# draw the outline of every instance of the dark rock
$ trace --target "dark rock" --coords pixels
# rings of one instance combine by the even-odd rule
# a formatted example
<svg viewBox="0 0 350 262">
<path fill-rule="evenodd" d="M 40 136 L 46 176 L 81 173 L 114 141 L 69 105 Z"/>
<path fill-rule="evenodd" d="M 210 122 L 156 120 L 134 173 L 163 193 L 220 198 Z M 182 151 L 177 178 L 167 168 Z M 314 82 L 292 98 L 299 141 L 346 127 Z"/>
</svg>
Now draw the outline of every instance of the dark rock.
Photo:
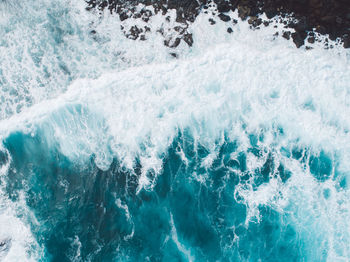
<svg viewBox="0 0 350 262">
<path fill-rule="evenodd" d="M 230 4 L 224 0 L 216 0 L 215 3 L 217 4 L 218 12 L 222 13 L 229 12 L 231 9 Z"/>
<path fill-rule="evenodd" d="M 248 21 L 248 24 L 253 24 L 253 22 L 258 18 L 254 17 L 250 17 Z"/>
<path fill-rule="evenodd" d="M 290 31 L 284 31 L 282 35 L 282 37 L 288 40 L 290 39 L 291 33 Z"/>
<path fill-rule="evenodd" d="M 350 37 L 349 36 L 346 36 L 345 38 L 344 36 L 343 43 L 344 48 L 350 48 Z"/>
<path fill-rule="evenodd" d="M 326 34 L 327 32 L 327 31 L 326 27 L 322 26 L 323 25 L 319 25 L 317 26 L 316 27 L 316 31 L 320 33 L 321 34 Z"/>
<path fill-rule="evenodd" d="M 177 16 L 176 21 L 185 23 L 186 21 L 193 22 L 194 22 L 196 16 L 198 15 L 199 11 L 199 3 L 195 0 L 168 0 L 167 3 L 167 8 L 170 9 L 176 9 L 177 12 Z"/>
<path fill-rule="evenodd" d="M 329 23 L 334 21 L 335 19 L 335 17 L 331 15 L 327 15 L 320 18 L 321 21 Z"/>
<path fill-rule="evenodd" d="M 250 14 L 251 10 L 250 7 L 243 5 L 239 5 L 238 8 L 238 13 L 239 17 L 243 20 L 247 20 L 246 19 Z"/>
<path fill-rule="evenodd" d="M 221 20 L 225 22 L 227 22 L 231 20 L 230 16 L 226 15 L 222 13 L 221 13 L 218 15 Z"/>
<path fill-rule="evenodd" d="M 343 20 L 342 18 L 338 17 L 336 17 L 336 23 L 338 24 L 342 24 Z"/>
<path fill-rule="evenodd" d="M 123 12 L 119 14 L 120 21 L 123 21 L 129 18 L 129 16 L 124 12 Z"/>
<path fill-rule="evenodd" d="M 134 40 L 136 40 L 143 31 L 142 29 L 137 27 L 138 26 L 132 26 L 130 29 L 128 34 L 127 35 L 128 38 Z"/>
<path fill-rule="evenodd" d="M 142 17 L 141 13 L 137 13 L 133 15 L 134 20 L 135 19 L 140 18 Z"/>
<path fill-rule="evenodd" d="M 141 16 L 143 21 L 148 22 L 151 16 L 152 16 L 152 12 L 149 10 L 142 10 L 141 12 Z"/>
<path fill-rule="evenodd" d="M 297 23 L 289 23 L 291 24 L 289 25 L 297 31 L 305 31 L 309 29 L 309 25 L 306 19 L 304 18 L 300 19 Z"/>
<path fill-rule="evenodd" d="M 248 21 L 248 23 L 252 25 L 254 27 L 256 27 L 262 24 L 262 19 L 260 18 L 258 18 L 254 16 L 252 17 L 250 17 Z"/>
<path fill-rule="evenodd" d="M 234 32 L 233 31 L 233 30 L 230 26 L 228 29 L 227 27 L 227 32 L 230 33 Z"/>
<path fill-rule="evenodd" d="M 334 41 L 335 39 L 336 41 L 337 35 L 335 31 L 331 31 L 330 33 L 329 31 L 329 39 Z"/>
<path fill-rule="evenodd" d="M 292 33 L 292 35 L 293 41 L 297 47 L 298 48 L 302 46 L 303 44 L 304 46 L 304 39 L 305 39 L 300 33 L 296 32 Z"/>
<path fill-rule="evenodd" d="M 314 36 L 310 36 L 307 40 L 309 43 L 313 44 L 315 41 L 315 37 Z"/>
<path fill-rule="evenodd" d="M 165 46 L 167 46 L 171 48 L 175 48 L 176 47 L 180 44 L 181 40 L 180 38 L 175 38 L 175 40 L 171 39 L 165 40 L 164 42 Z"/>
<path fill-rule="evenodd" d="M 180 26 L 175 26 L 174 29 L 175 31 L 181 33 L 179 34 L 183 34 L 185 32 L 185 28 L 184 28 Z"/>
<path fill-rule="evenodd" d="M 339 37 L 342 39 L 345 48 L 349 46 L 349 41 L 347 37 L 350 33 L 350 9 L 349 0 L 246 0 L 156 0 L 136 0 L 132 1 L 128 0 L 86 0 L 87 6 L 86 10 L 98 9 L 96 13 L 102 15 L 102 10 L 107 9 L 112 13 L 118 13 L 121 22 L 131 17 L 148 22 L 151 16 L 157 13 L 166 14 L 167 10 L 172 9 L 176 9 L 176 21 L 187 26 L 191 22 L 193 22 L 201 10 L 208 10 L 208 7 L 214 7 L 213 2 L 215 2 L 217 9 L 213 15 L 216 16 L 218 10 L 220 19 L 226 22 L 230 21 L 230 17 L 225 14 L 231 10 L 234 11 L 237 7 L 239 17 L 243 20 L 250 19 L 248 21 L 252 28 L 259 28 L 260 24 L 269 25 L 269 21 L 263 21 L 256 17 L 263 13 L 270 19 L 278 15 L 284 18 L 292 17 L 294 22 L 290 22 L 285 20 L 281 20 L 285 28 L 294 28 L 296 32 L 292 34 L 293 41 L 299 47 L 303 44 L 308 32 L 316 31 L 321 34 L 329 34 L 329 39 L 334 40 Z M 124 32 L 127 37 L 131 39 L 137 39 L 142 37 L 137 29 L 133 28 L 128 32 Z M 149 6 L 153 5 L 154 13 L 147 8 L 138 11 L 136 7 L 140 3 Z M 185 27 L 178 37 L 182 40 L 187 32 Z M 171 41 L 167 44 L 172 45 L 178 43 L 178 40 Z M 210 18 L 210 24 L 215 24 L 214 19 Z M 310 34 L 307 41 L 313 41 Z M 171 18 L 166 18 L 169 22 Z M 190 44 L 192 41 L 187 39 Z M 90 34 L 94 34 L 92 30 Z M 287 35 L 282 36 L 287 38 Z"/>
<path fill-rule="evenodd" d="M 211 18 L 208 19 L 208 20 L 212 26 L 213 25 L 216 23 L 215 20 L 214 20 Z"/>
<path fill-rule="evenodd" d="M 273 7 L 271 7 L 267 8 L 266 10 L 264 10 L 266 15 L 268 19 L 270 19 L 274 17 L 278 14 L 277 10 Z"/>
<path fill-rule="evenodd" d="M 192 34 L 188 33 L 183 36 L 183 40 L 190 46 L 194 45 L 193 44 L 193 38 Z"/>
</svg>

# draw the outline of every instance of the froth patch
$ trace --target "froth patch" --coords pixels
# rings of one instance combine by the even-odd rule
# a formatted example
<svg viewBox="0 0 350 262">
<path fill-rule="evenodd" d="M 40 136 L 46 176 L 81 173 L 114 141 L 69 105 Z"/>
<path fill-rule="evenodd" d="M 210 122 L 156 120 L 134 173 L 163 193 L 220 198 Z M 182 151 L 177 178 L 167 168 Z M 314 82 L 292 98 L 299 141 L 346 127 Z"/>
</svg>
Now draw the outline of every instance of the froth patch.
<svg viewBox="0 0 350 262">
<path fill-rule="evenodd" d="M 246 27 L 237 26 L 238 36 L 227 39 L 228 43 L 209 48 L 201 44 L 196 44 L 194 53 L 188 58 L 165 64 L 155 64 L 129 68 L 127 70 L 106 74 L 95 80 L 77 80 L 68 89 L 66 93 L 53 100 L 48 100 L 34 106 L 26 112 L 3 121 L 2 133 L 4 137 L 18 128 L 27 132 L 35 131 L 37 125 L 51 137 L 49 141 L 56 141 L 66 155 L 76 159 L 89 159 L 91 155 L 96 155 L 96 161 L 103 170 L 107 168 L 115 156 L 131 169 L 136 157 L 140 158 L 145 171 L 152 169 L 157 173 L 161 168 L 161 156 L 171 142 L 178 129 L 191 128 L 196 137 L 203 139 L 209 144 L 219 137 L 224 130 L 240 130 L 239 132 L 256 132 L 279 125 L 287 135 L 287 141 L 297 141 L 305 145 L 346 151 L 347 131 L 350 127 L 346 116 L 350 106 L 346 103 L 348 76 L 347 72 L 348 62 L 341 57 L 333 57 L 321 50 L 315 50 L 306 55 L 302 52 L 284 45 L 284 41 L 278 42 L 279 50 L 273 49 L 267 54 L 262 46 L 250 44 L 248 50 L 239 35 L 255 38 L 254 34 L 247 34 Z M 199 32 L 201 25 L 199 18 L 199 23 L 193 26 L 194 31 Z M 211 38 L 203 38 L 201 43 L 217 41 Z M 266 45 L 270 42 L 261 40 L 261 45 Z M 238 126 L 244 126 L 243 131 Z"/>
</svg>

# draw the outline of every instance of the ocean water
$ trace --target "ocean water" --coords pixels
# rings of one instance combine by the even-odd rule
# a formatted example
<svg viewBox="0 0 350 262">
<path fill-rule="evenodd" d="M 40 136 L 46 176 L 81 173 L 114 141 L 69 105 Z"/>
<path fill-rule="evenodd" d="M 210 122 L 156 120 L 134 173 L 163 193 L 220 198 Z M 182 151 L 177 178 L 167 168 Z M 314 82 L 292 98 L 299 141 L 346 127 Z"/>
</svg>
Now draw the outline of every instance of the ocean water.
<svg viewBox="0 0 350 262">
<path fill-rule="evenodd" d="M 169 10 L 170 22 L 160 15 L 152 17 L 147 42 L 126 39 L 120 30 L 121 23 L 144 23 L 139 21 L 120 22 L 117 17 L 106 12 L 102 16 L 86 11 L 84 1 L 31 0 L 23 1 L 0 1 L 0 261 L 350 261 L 350 53 L 339 46 L 326 50 L 317 42 L 312 50 L 296 49 L 292 42 L 273 35 L 281 26 L 250 30 L 247 21 L 234 25 L 219 21 L 213 26 L 207 22 L 209 15 L 201 14 L 188 30 L 193 33 L 194 43 L 191 48 L 182 42 L 176 50 L 166 48 L 157 29 L 175 27 L 175 13 Z M 232 27 L 233 34 L 226 33 L 228 25 Z M 171 52 L 177 52 L 178 58 L 172 57 Z"/>
</svg>

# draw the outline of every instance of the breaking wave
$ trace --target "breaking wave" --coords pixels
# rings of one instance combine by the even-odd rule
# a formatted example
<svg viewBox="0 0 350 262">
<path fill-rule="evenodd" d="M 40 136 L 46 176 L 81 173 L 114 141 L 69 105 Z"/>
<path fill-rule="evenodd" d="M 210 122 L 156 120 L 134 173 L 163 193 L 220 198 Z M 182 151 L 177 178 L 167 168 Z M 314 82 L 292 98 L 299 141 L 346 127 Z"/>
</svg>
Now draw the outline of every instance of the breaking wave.
<svg viewBox="0 0 350 262">
<path fill-rule="evenodd" d="M 292 43 L 272 35 L 270 29 L 250 30 L 248 24 L 242 22 L 234 26 L 232 34 L 225 34 L 228 24 L 220 22 L 208 27 L 206 14 L 201 14 L 189 28 L 195 40 L 191 48 L 181 44 L 176 50 L 179 58 L 174 58 L 157 33 L 144 42 L 126 39 L 121 33 L 119 20 L 106 12 L 101 19 L 85 11 L 84 3 L 45 1 L 24 2 L 18 6 L 1 1 L 0 82 L 0 136 L 2 143 L 0 150 L 0 259 L 7 261 L 130 261 L 347 261 L 350 257 L 350 192 L 348 188 L 350 147 L 350 64 L 348 51 L 337 47 L 328 51 L 315 44 L 313 51 L 295 49 Z M 150 25 L 159 27 L 163 19 L 160 14 L 151 18 Z M 92 28 L 99 33 L 91 35 Z"/>
</svg>

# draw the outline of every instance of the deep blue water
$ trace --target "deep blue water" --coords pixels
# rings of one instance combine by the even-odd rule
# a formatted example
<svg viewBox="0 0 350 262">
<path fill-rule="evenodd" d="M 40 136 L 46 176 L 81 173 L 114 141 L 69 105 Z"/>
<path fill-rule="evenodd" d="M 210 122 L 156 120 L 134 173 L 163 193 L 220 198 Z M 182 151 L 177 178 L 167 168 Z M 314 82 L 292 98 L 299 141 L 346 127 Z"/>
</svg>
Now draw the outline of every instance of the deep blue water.
<svg viewBox="0 0 350 262">
<path fill-rule="evenodd" d="M 253 173 L 247 171 L 246 152 L 238 152 L 238 160 L 231 160 L 230 155 L 238 151 L 237 142 L 225 138 L 224 143 L 218 144 L 219 152 L 209 170 L 201 166 L 201 161 L 210 154 L 206 148 L 195 143 L 189 131 L 180 131 L 163 157 L 163 169 L 156 179 L 154 172 L 148 172 L 149 180 L 158 179 L 153 190 L 137 190 L 141 167 L 136 158 L 134 170 L 125 170 L 115 158 L 108 171 L 101 171 L 95 165 L 92 157 L 90 163 L 83 167 L 77 166 L 61 154 L 59 150 L 48 146 L 48 142 L 38 129 L 35 136 L 18 132 L 13 133 L 3 142 L 12 158 L 11 166 L 6 179 L 6 191 L 12 201 L 16 201 L 19 192 L 26 191 L 26 202 L 39 221 L 39 225 L 32 224 L 32 229 L 38 242 L 46 248 L 45 260 L 56 261 L 73 261 L 79 253 L 80 261 L 188 261 L 191 257 L 198 261 L 282 261 L 304 261 L 307 257 L 308 239 L 304 239 L 302 234 L 289 218 L 289 212 L 280 213 L 267 205 L 258 205 L 261 221 L 251 221 L 246 223 L 247 207 L 239 196 L 234 194 L 237 185 L 251 184 L 254 190 L 272 178 L 288 183 L 291 173 L 280 163 L 277 168 L 272 154 L 267 157 L 264 165 Z M 325 153 L 321 153 L 319 157 L 311 156 L 309 162 L 312 172 L 316 179 L 323 181 L 328 180 L 333 163 Z M 264 149 L 257 145 L 258 138 L 251 134 L 251 145 L 248 150 L 259 157 Z M 182 149 L 189 162 L 185 165 L 178 153 Z M 301 159 L 301 152 L 294 149 L 292 158 Z M 194 178 L 200 176 L 206 176 L 204 182 Z M 326 255 L 328 250 L 320 250 Z M 177 242 L 181 242 L 182 251 Z M 272 172 L 276 168 L 278 172 Z M 345 182 L 341 181 L 343 187 Z"/>
</svg>

